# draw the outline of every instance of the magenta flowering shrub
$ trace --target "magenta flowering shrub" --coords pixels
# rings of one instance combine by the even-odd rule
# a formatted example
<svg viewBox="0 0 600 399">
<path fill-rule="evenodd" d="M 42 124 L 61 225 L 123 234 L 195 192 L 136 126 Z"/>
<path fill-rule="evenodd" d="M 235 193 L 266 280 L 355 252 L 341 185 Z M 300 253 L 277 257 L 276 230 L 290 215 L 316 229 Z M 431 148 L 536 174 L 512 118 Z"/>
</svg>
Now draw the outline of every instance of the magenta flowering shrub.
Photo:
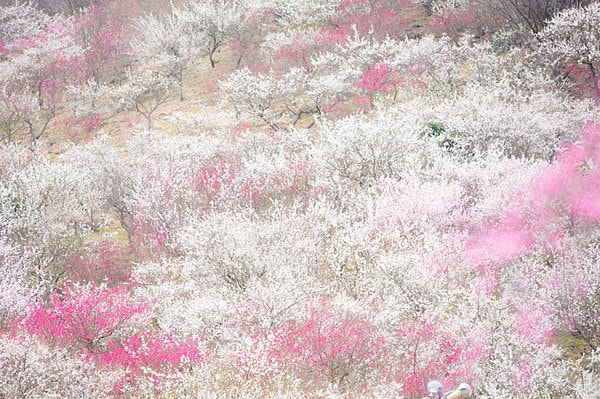
<svg viewBox="0 0 600 399">
<path fill-rule="evenodd" d="M 40 303 L 33 308 L 23 322 L 27 331 L 40 337 L 54 344 L 87 351 L 93 353 L 106 347 L 108 342 L 126 337 L 134 331 L 135 327 L 149 322 L 147 310 L 149 303 L 136 304 L 123 288 L 114 288 L 106 289 L 92 284 L 87 286 L 64 286 L 52 293 L 48 299 L 48 305 Z"/>
<path fill-rule="evenodd" d="M 378 63 L 370 66 L 368 71 L 364 72 L 360 80 L 356 85 L 369 93 L 372 93 L 376 91 L 392 91 L 395 95 L 401 82 L 397 72 L 389 70 L 389 66 L 384 63 Z"/>
<path fill-rule="evenodd" d="M 65 349 L 102 370 L 118 372 L 121 376 L 115 383 L 113 393 L 118 396 L 124 391 L 150 380 L 155 389 L 160 390 L 161 385 L 172 380 L 171 374 L 183 368 L 198 365 L 207 355 L 199 338 L 185 338 L 159 332 L 151 324 L 150 302 L 135 302 L 124 288 L 105 288 L 91 284 L 86 286 L 65 285 L 51 294 L 46 305 L 40 304 L 31 309 L 28 315 L 17 326 L 52 347 Z"/>
</svg>

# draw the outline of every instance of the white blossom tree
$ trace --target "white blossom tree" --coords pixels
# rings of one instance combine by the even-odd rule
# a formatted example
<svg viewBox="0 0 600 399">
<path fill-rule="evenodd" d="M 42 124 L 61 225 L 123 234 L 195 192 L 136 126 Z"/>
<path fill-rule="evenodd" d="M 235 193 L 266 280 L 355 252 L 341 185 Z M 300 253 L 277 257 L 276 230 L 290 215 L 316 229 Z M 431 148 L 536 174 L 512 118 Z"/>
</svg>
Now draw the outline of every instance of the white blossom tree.
<svg viewBox="0 0 600 399">
<path fill-rule="evenodd" d="M 582 65 L 589 69 L 594 85 L 596 97 L 600 98 L 600 74 L 598 70 L 600 61 L 600 22 L 600 4 L 595 2 L 584 7 L 576 7 L 567 9 L 555 15 L 539 33 L 539 37 L 541 41 L 542 51 L 547 53 L 554 60 L 563 62 L 568 61 Z"/>
<path fill-rule="evenodd" d="M 35 36 L 45 29 L 52 19 L 47 15 L 35 7 L 32 2 L 18 2 L 13 5 L 3 5 L 0 9 L 0 41 L 6 45 L 6 42 L 21 38 L 31 37 Z"/>
<path fill-rule="evenodd" d="M 213 0 L 206 2 L 188 2 L 179 10 L 174 11 L 179 17 L 182 23 L 188 26 L 192 35 L 196 35 L 200 34 L 201 43 L 199 47 L 203 54 L 208 57 L 211 67 L 214 68 L 218 61 L 215 56 L 228 41 L 232 40 L 235 31 L 246 23 L 244 15 L 247 11 L 244 7 L 242 2 L 235 0 Z"/>
<path fill-rule="evenodd" d="M 169 99 L 171 89 L 176 85 L 176 81 L 170 76 L 159 71 L 154 71 L 150 69 L 140 71 L 129 71 L 128 76 L 128 80 L 114 91 L 112 95 L 117 105 L 121 110 L 134 111 L 142 115 L 146 120 L 148 129 L 151 129 L 153 125 L 153 119 L 155 111 Z"/>
<path fill-rule="evenodd" d="M 118 373 L 104 373 L 100 377 L 92 366 L 81 357 L 73 356 L 63 349 L 53 347 L 42 342 L 35 337 L 26 335 L 13 337 L 3 333 L 0 337 L 0 368 L 6 377 L 0 383 L 0 395 L 7 397 L 31 397 L 58 396 L 66 398 L 91 397 L 100 394 L 108 394 L 119 377 Z"/>
<path fill-rule="evenodd" d="M 161 18 L 151 15 L 139 18 L 136 22 L 137 33 L 131 43 L 133 52 L 144 63 L 160 69 L 177 81 L 180 94 L 180 101 L 185 99 L 185 81 L 184 76 L 185 72 L 197 58 L 201 50 L 202 38 L 201 34 L 197 31 L 184 20 L 182 14 L 173 12 Z"/>
</svg>

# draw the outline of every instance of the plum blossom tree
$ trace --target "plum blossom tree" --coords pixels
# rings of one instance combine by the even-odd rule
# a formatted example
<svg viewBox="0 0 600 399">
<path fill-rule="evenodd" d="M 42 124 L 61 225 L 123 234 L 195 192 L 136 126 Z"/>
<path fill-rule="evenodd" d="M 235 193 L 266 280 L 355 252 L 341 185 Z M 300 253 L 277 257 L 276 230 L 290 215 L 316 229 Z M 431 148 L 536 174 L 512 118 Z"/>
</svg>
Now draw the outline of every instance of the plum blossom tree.
<svg viewBox="0 0 600 399">
<path fill-rule="evenodd" d="M 103 82 L 118 80 L 122 74 L 122 66 L 127 63 L 126 30 L 118 17 L 105 5 L 93 4 L 69 17 L 59 14 L 49 16 L 37 10 L 31 2 L 26 5 L 2 8 L 5 13 L 6 38 L 2 39 L 2 104 L 3 138 L 5 142 L 28 142 L 32 145 L 46 134 L 62 111 L 64 101 L 77 92 L 80 85 L 94 81 L 89 87 L 101 87 Z M 90 125 L 90 119 L 99 118 L 99 112 L 93 110 L 83 117 L 77 114 L 74 118 Z M 94 90 L 95 101 L 100 104 L 98 90 Z"/>
<path fill-rule="evenodd" d="M 69 352 L 86 360 L 88 364 L 95 364 L 102 370 L 116 370 L 117 377 L 113 388 L 117 395 L 139 386 L 149 385 L 153 390 L 159 390 L 161 383 L 177 379 L 176 370 L 187 365 L 197 364 L 204 355 L 199 345 L 199 339 L 189 339 L 159 334 L 148 326 L 150 320 L 149 303 L 136 301 L 122 288 L 107 288 L 89 284 L 85 286 L 76 286 L 66 285 L 55 290 L 50 296 L 47 304 L 38 304 L 31 309 L 30 313 L 21 323 L 26 331 L 47 343 L 59 348 L 66 348 Z"/>
<path fill-rule="evenodd" d="M 133 51 L 145 62 L 150 62 L 156 68 L 163 70 L 179 83 L 180 99 L 184 100 L 184 72 L 203 55 L 208 57 L 211 67 L 215 67 L 218 61 L 215 57 L 222 47 L 235 38 L 239 41 L 243 40 L 248 45 L 244 31 L 246 24 L 245 18 L 246 10 L 240 1 L 216 0 L 207 2 L 186 2 L 180 7 L 172 6 L 171 13 L 162 18 L 153 15 L 142 17 L 136 23 L 137 33 L 132 42 Z"/>
<path fill-rule="evenodd" d="M 50 346 L 34 336 L 3 333 L 0 337 L 0 368 L 5 376 L 0 383 L 0 396 L 16 398 L 54 396 L 67 398 L 92 397 L 99 394 L 108 395 L 117 379 L 116 375 L 109 373 L 98 373 L 94 366 L 80 357 L 74 356 L 66 350 Z"/>
<path fill-rule="evenodd" d="M 49 299 L 47 307 L 41 303 L 35 306 L 24 322 L 28 331 L 48 341 L 68 348 L 85 350 L 91 353 L 104 350 L 109 341 L 130 336 L 135 325 L 148 321 L 143 318 L 148 304 L 135 304 L 123 289 L 107 289 L 91 285 L 82 287 L 66 286 L 56 289 Z"/>
<path fill-rule="evenodd" d="M 124 70 L 132 62 L 131 57 L 130 44 L 131 30 L 126 10 L 130 8 L 135 9 L 135 1 L 131 1 L 126 4 L 116 7 L 106 0 L 85 0 L 83 6 L 78 8 L 74 14 L 71 34 L 75 40 L 84 50 L 79 67 L 80 80 L 84 82 L 92 80 L 102 84 L 122 79 Z"/>
<path fill-rule="evenodd" d="M 57 16 L 43 29 L 36 30 L 33 36 L 16 38 L 6 44 L 6 60 L 2 60 L 3 68 L 0 77 L 3 89 L 2 99 L 4 120 L 9 119 L 12 126 L 5 134 L 5 138 L 12 139 L 28 140 L 30 145 L 34 145 L 46 132 L 55 117 L 65 88 L 77 73 L 78 61 L 83 51 L 70 34 L 73 20 Z M 22 131 L 26 137 L 14 137 L 17 131 Z M 40 21 L 32 21 L 32 24 L 39 26 Z"/>
<path fill-rule="evenodd" d="M 11 42 L 18 39 L 36 36 L 50 23 L 51 19 L 50 17 L 35 7 L 33 3 L 29 2 L 23 2 L 12 5 L 3 5 L 0 9 L 0 42 L 4 44 L 2 47 L 6 46 L 7 42 Z"/>
<path fill-rule="evenodd" d="M 193 27 L 189 26 L 189 22 L 184 20 L 182 15 L 174 9 L 172 13 L 163 18 L 152 15 L 139 18 L 136 22 L 137 33 L 132 40 L 132 50 L 140 60 L 162 70 L 177 81 L 180 93 L 180 101 L 185 98 L 185 88 L 184 73 L 196 59 L 200 51 L 201 40 L 198 32 L 194 32 Z"/>
<path fill-rule="evenodd" d="M 505 156 L 530 159 L 552 159 L 556 151 L 563 142 L 573 139 L 575 133 L 586 119 L 594 117 L 594 107 L 590 101 L 581 101 L 565 98 L 561 92 L 555 91 L 542 94 L 534 92 L 530 94 L 500 85 L 482 95 L 478 85 L 471 85 L 460 95 L 430 108 L 428 136 L 439 139 L 440 145 L 453 147 L 450 150 L 456 153 L 478 155 L 501 150 Z M 483 108 L 480 104 L 489 104 Z M 524 115 L 535 115 L 528 118 Z M 515 97 L 514 93 L 522 93 Z"/>
<path fill-rule="evenodd" d="M 451 37 L 456 40 L 462 36 L 467 29 L 477 27 L 474 23 L 476 19 L 476 14 L 475 7 L 467 1 L 438 1 L 434 3 L 432 8 L 433 14 L 432 18 L 428 22 L 428 27 L 438 30 Z"/>
<path fill-rule="evenodd" d="M 298 2 L 289 2 L 278 0 L 266 0 L 266 7 L 273 13 L 276 22 L 284 26 L 304 26 L 324 21 L 326 21 L 334 15 L 341 0 L 312 1 Z"/>
<path fill-rule="evenodd" d="M 36 256 L 30 252 L 36 250 L 33 248 L 25 248 L 21 249 L 8 243 L 6 238 L 2 237 L 0 244 L 0 262 L 2 273 L 0 280 L 0 286 L 2 289 L 0 296 L 0 326 L 6 327 L 15 321 L 16 318 L 25 313 L 30 303 L 40 299 L 42 295 L 46 290 L 42 282 L 37 282 L 38 286 L 31 282 L 28 275 Z"/>
<path fill-rule="evenodd" d="M 250 4 L 244 4 L 237 23 L 233 24 L 229 27 L 229 45 L 237 55 L 236 66 L 237 68 L 241 67 L 243 59 L 250 65 L 256 65 L 259 57 L 255 57 L 255 54 L 258 54 L 266 26 L 263 20 L 264 16 L 264 12 L 262 9 L 254 10 Z M 246 55 L 252 55 L 253 57 L 249 57 Z"/>
<path fill-rule="evenodd" d="M 576 263 L 570 263 L 571 259 L 567 257 L 559 264 L 564 268 L 557 272 L 553 288 L 553 298 L 556 304 L 555 322 L 562 330 L 567 331 L 575 337 L 582 340 L 593 351 L 597 351 L 598 347 L 599 328 L 597 311 L 598 289 L 598 274 L 597 255 L 592 248 L 591 253 L 583 255 Z"/>
<path fill-rule="evenodd" d="M 152 130 L 153 122 L 154 112 L 169 99 L 171 89 L 176 85 L 176 81 L 168 75 L 159 71 L 147 70 L 136 72 L 129 70 L 127 82 L 121 86 L 112 94 L 115 101 L 120 109 L 130 111 L 135 111 L 143 116 L 147 123 L 147 128 Z"/>
<path fill-rule="evenodd" d="M 398 39 L 406 35 L 410 30 L 411 20 L 409 16 L 415 12 L 415 4 L 409 1 L 369 0 L 370 1 L 358 0 L 347 0 L 339 2 L 335 15 L 331 18 L 331 22 L 334 26 L 343 30 L 353 27 L 362 35 L 371 35 L 380 40 L 389 37 Z"/>
<path fill-rule="evenodd" d="M 369 70 L 364 72 L 360 80 L 357 84 L 358 87 L 363 89 L 370 93 L 381 90 L 382 91 L 386 91 L 391 90 L 394 94 L 394 101 L 396 96 L 399 84 L 399 80 L 397 77 L 398 73 L 394 71 L 389 71 L 386 63 L 376 63 L 369 66 Z"/>
<path fill-rule="evenodd" d="M 600 98 L 600 74 L 598 70 L 600 61 L 599 33 L 600 19 L 600 5 L 596 2 L 583 7 L 575 7 L 566 9 L 554 16 L 538 34 L 541 41 L 542 51 L 546 52 L 553 60 L 563 62 L 569 61 L 575 64 L 583 65 L 589 70 L 595 91 L 596 99 Z"/>
<path fill-rule="evenodd" d="M 272 357 L 274 361 L 283 363 L 285 368 L 289 367 L 291 372 L 300 373 L 300 378 L 319 381 L 323 379 L 343 390 L 358 384 L 362 380 L 369 379 L 371 373 L 381 368 L 381 363 L 385 361 L 386 341 L 364 315 L 354 314 L 333 303 L 324 303 L 313 307 L 307 320 L 296 324 L 284 325 L 275 331 Z M 304 377 L 302 369 L 308 374 Z"/>
<path fill-rule="evenodd" d="M 32 96 L 28 98 L 24 93 L 15 92 L 7 87 L 6 83 L 3 88 L 2 96 L 0 100 L 0 113 L 1 139 L 3 143 L 19 143 L 22 139 L 22 137 L 27 135 L 27 127 L 33 128 L 33 124 L 28 124 L 29 118 L 28 114 L 35 115 L 35 102 Z"/>
<path fill-rule="evenodd" d="M 93 79 L 87 81 L 76 85 L 71 85 L 66 88 L 66 105 L 72 110 L 74 120 L 83 124 L 86 129 L 96 131 L 103 125 L 103 121 L 113 115 L 115 111 L 114 105 L 111 101 L 111 92 L 112 88 Z"/>
<path fill-rule="evenodd" d="M 8 243 L 15 246 L 25 255 L 29 282 L 33 288 L 40 285 L 47 289 L 56 284 L 61 278 L 67 258 L 81 247 L 83 238 L 90 232 L 81 212 L 82 208 L 74 193 L 78 190 L 80 176 L 68 166 L 58 163 L 52 164 L 42 155 L 23 157 L 22 150 L 13 149 L 4 152 L 16 157 L 3 164 L 5 177 L 1 186 L 1 199 L 0 217 L 2 228 L 2 235 L 8 239 Z"/>
<path fill-rule="evenodd" d="M 65 273 L 68 280 L 86 283 L 101 282 L 106 283 L 109 287 L 114 287 L 129 281 L 131 276 L 130 261 L 122 249 L 113 241 L 104 240 L 89 246 L 84 247 L 80 254 L 74 254 L 67 264 Z"/>
<path fill-rule="evenodd" d="M 232 39 L 234 31 L 245 23 L 243 15 L 247 12 L 242 2 L 235 0 L 213 0 L 209 2 L 187 2 L 181 10 L 183 22 L 188 24 L 196 32 L 192 33 L 196 35 L 198 31 L 202 33 L 202 42 L 200 46 L 201 51 L 208 57 L 211 67 L 214 68 L 218 62 L 215 58 L 215 56 L 227 42 Z"/>
<path fill-rule="evenodd" d="M 324 121 L 319 132 L 321 136 L 318 144 L 313 147 L 314 156 L 320 163 L 319 170 L 327 181 L 342 183 L 348 187 L 358 187 L 367 188 L 379 179 L 388 178 L 399 178 L 404 169 L 420 170 L 428 166 L 421 161 L 435 156 L 441 151 L 420 138 L 423 123 L 418 114 L 411 112 L 411 108 L 416 105 L 408 103 L 394 109 L 394 114 L 389 109 L 384 112 L 374 112 L 371 118 L 366 118 L 360 115 L 352 116 L 336 121 Z"/>
<path fill-rule="evenodd" d="M 275 107 L 275 102 L 281 95 L 281 89 L 278 83 L 273 76 L 262 74 L 252 74 L 248 68 L 244 68 L 230 74 L 226 79 L 220 83 L 220 88 L 225 94 L 226 100 L 235 105 L 237 111 L 246 111 L 274 130 L 280 130 L 277 120 L 280 113 Z"/>
</svg>

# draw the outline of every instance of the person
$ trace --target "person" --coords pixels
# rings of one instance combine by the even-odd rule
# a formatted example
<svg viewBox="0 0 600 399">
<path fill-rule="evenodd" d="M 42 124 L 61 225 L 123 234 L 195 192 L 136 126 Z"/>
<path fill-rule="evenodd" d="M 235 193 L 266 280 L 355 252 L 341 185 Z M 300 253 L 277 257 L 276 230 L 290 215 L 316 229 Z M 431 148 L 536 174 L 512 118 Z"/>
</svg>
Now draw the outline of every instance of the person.
<svg viewBox="0 0 600 399">
<path fill-rule="evenodd" d="M 466 383 L 461 383 L 456 390 L 453 391 L 443 396 L 444 399 L 450 399 L 469 398 L 471 397 L 472 391 L 471 386 Z"/>
<path fill-rule="evenodd" d="M 427 389 L 429 393 L 429 396 L 422 399 L 429 399 L 433 398 L 438 399 L 448 399 L 471 398 L 472 390 L 469 384 L 465 383 L 461 383 L 456 389 L 445 394 L 443 392 L 443 385 L 440 381 L 436 380 L 431 380 L 427 385 Z"/>
<path fill-rule="evenodd" d="M 433 398 L 438 399 L 442 399 L 443 395 L 443 386 L 441 382 L 437 380 L 431 380 L 427 385 L 427 389 L 429 393 L 429 396 L 422 399 L 428 399 Z"/>
</svg>

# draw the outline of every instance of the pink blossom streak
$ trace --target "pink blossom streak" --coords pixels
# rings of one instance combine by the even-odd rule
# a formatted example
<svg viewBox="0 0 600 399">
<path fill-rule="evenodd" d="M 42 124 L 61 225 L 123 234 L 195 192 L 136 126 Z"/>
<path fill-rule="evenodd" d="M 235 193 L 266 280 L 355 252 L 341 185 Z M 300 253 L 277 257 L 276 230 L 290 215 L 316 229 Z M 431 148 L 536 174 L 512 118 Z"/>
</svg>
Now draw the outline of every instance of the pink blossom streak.
<svg viewBox="0 0 600 399">
<path fill-rule="evenodd" d="M 564 149 L 557 157 L 555 162 L 543 170 L 534 180 L 522 198 L 514 200 L 510 208 L 496 224 L 489 226 L 474 236 L 467 246 L 467 250 L 474 263 L 497 260 L 509 261 L 527 252 L 537 245 L 554 247 L 562 240 L 564 233 L 561 220 L 566 216 L 573 222 L 596 223 L 600 221 L 600 124 L 589 122 L 584 125 L 581 138 Z"/>
<path fill-rule="evenodd" d="M 553 331 L 550 320 L 554 309 L 548 304 L 532 304 L 521 308 L 517 311 L 515 325 L 515 329 L 518 334 L 525 338 L 530 342 L 541 344 L 547 343 L 553 335 Z"/>
</svg>

